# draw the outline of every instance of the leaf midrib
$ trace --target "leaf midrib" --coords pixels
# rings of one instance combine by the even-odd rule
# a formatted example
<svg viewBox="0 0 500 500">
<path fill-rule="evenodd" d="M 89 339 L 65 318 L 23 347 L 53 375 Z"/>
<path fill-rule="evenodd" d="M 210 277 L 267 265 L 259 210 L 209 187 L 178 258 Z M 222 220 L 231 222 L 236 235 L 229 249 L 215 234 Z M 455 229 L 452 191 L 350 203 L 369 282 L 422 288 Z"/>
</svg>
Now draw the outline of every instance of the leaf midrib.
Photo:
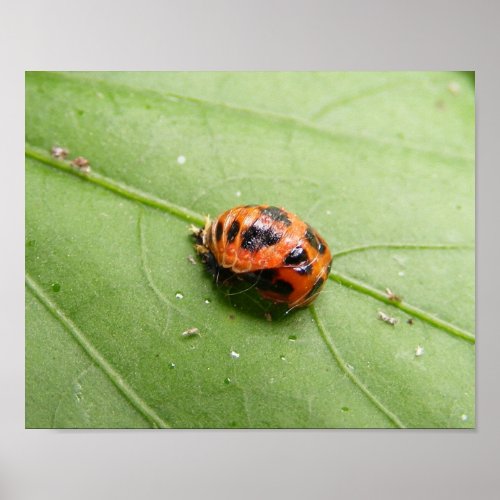
<svg viewBox="0 0 500 500">
<path fill-rule="evenodd" d="M 26 144 L 25 155 L 41 163 L 58 169 L 68 174 L 74 175 L 85 181 L 93 183 L 129 200 L 149 206 L 170 214 L 187 222 L 196 224 L 200 226 L 204 226 L 204 217 L 186 208 L 159 198 L 105 176 L 93 172 L 83 173 L 72 167 L 68 161 L 58 160 L 52 157 L 44 150 Z M 371 286 L 339 273 L 332 271 L 330 275 L 331 279 L 348 288 L 369 296 L 386 304 L 412 314 L 442 331 L 473 344 L 475 343 L 474 335 L 452 324 L 442 320 L 419 308 L 402 301 L 398 302 L 392 301 L 384 294 Z M 415 245 L 423 249 L 450 249 L 449 245 Z M 368 246 L 362 246 L 338 252 L 337 257 L 356 251 L 365 250 Z M 372 245 L 371 248 L 376 248 L 380 245 Z M 407 247 L 410 245 L 400 244 L 400 246 Z"/>
</svg>

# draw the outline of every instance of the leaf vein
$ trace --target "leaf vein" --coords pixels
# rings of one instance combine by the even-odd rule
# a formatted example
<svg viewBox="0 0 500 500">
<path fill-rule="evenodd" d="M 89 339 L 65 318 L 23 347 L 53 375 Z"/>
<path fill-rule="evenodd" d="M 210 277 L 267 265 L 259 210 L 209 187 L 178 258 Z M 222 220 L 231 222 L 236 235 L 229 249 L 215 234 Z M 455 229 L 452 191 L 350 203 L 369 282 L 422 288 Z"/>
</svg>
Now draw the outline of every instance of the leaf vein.
<svg viewBox="0 0 500 500">
<path fill-rule="evenodd" d="M 399 309 L 430 324 L 438 329 L 456 337 L 474 344 L 476 339 L 473 334 L 450 323 L 440 319 L 417 307 L 402 301 L 398 302 L 389 299 L 387 295 L 372 287 L 360 281 L 337 272 L 331 272 L 329 278 L 338 283 L 351 289 L 369 296 L 389 305 Z"/>
<path fill-rule="evenodd" d="M 347 366 L 347 364 L 343 358 L 328 334 L 317 313 L 313 305 L 309 305 L 309 309 L 313 319 L 318 329 L 320 335 L 334 359 L 340 368 L 357 388 L 362 391 L 369 400 L 397 427 L 402 428 L 406 427 L 397 415 L 388 409 L 361 381 Z"/>
<path fill-rule="evenodd" d="M 333 257 L 337 259 L 343 256 L 354 253 L 378 249 L 391 249 L 414 250 L 456 250 L 473 249 L 473 246 L 457 244 L 418 244 L 396 243 L 382 243 L 378 244 L 372 244 L 362 245 L 342 250 L 333 254 Z"/>
<path fill-rule="evenodd" d="M 44 292 L 39 284 L 26 272 L 26 285 L 46 308 L 69 332 L 86 353 L 111 381 L 134 408 L 138 411 L 155 427 L 166 428 L 171 426 L 151 408 L 134 390 L 123 378 L 119 373 L 100 353 L 92 344 L 85 335 L 69 317 L 53 302 L 49 298 Z"/>
<path fill-rule="evenodd" d="M 336 108 L 344 106 L 344 105 L 364 98 L 382 93 L 390 89 L 401 87 L 411 82 L 411 80 L 407 79 L 406 80 L 393 82 L 387 81 L 382 84 L 363 89 L 354 94 L 349 95 L 339 99 L 333 99 L 322 105 L 319 110 L 315 111 L 310 117 L 311 120 L 315 121 L 319 120 Z"/>
<path fill-rule="evenodd" d="M 75 176 L 83 180 L 100 186 L 126 198 L 163 211 L 179 217 L 186 221 L 201 225 L 205 224 L 203 216 L 190 210 L 175 204 L 156 197 L 149 193 L 144 192 L 138 189 L 94 172 L 86 173 L 82 173 L 72 167 L 68 161 L 62 161 L 54 159 L 43 150 L 33 147 L 27 145 L 25 153 L 27 157 L 31 158 Z"/>
<path fill-rule="evenodd" d="M 94 86 L 99 85 L 117 90 L 121 89 L 128 92 L 133 91 L 139 94 L 157 98 L 163 101 L 166 96 L 201 106 L 228 110 L 232 112 L 250 115 L 269 122 L 276 122 L 293 126 L 320 135 L 336 139 L 342 138 L 359 142 L 360 140 L 368 144 L 382 145 L 437 157 L 453 159 L 464 161 L 473 161 L 474 158 L 449 152 L 437 151 L 416 145 L 384 140 L 378 137 L 365 134 L 355 134 L 350 132 L 338 131 L 327 129 L 293 115 L 288 115 L 277 112 L 239 106 L 221 101 L 216 101 L 192 96 L 188 96 L 174 92 L 161 92 L 150 89 L 142 89 L 126 84 L 113 82 L 113 83 L 101 78 L 91 78 L 75 73 L 70 74 L 60 73 L 52 73 L 52 75 L 60 79 L 91 82 Z"/>
</svg>

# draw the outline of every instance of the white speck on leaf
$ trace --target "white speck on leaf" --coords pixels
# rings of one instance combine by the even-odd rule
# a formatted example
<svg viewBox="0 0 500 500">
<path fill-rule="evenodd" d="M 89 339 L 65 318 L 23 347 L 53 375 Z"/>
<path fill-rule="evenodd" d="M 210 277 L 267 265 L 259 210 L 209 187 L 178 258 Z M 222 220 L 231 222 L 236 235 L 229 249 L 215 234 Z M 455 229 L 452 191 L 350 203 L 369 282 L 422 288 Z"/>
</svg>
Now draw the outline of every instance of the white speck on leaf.
<svg viewBox="0 0 500 500">
<path fill-rule="evenodd" d="M 231 351 L 230 354 L 231 358 L 236 359 L 238 359 L 240 356 L 240 354 L 235 351 Z"/>
<path fill-rule="evenodd" d="M 417 356 L 418 357 L 423 355 L 424 353 L 424 349 L 423 347 L 419 345 L 415 350 L 415 356 Z"/>
<path fill-rule="evenodd" d="M 64 160 L 66 158 L 69 153 L 69 151 L 65 148 L 58 146 L 53 146 L 51 150 L 51 153 L 53 157 Z"/>
<path fill-rule="evenodd" d="M 73 392 L 74 396 L 78 403 L 79 402 L 80 402 L 82 398 L 82 387 L 79 383 L 75 383 L 73 388 Z"/>
<path fill-rule="evenodd" d="M 462 421 L 466 421 L 468 420 L 468 416 L 466 414 L 462 414 L 460 418 L 461 418 Z"/>
<path fill-rule="evenodd" d="M 397 319 L 389 316 L 383 312 L 379 310 L 378 315 L 378 319 L 387 323 L 388 325 L 389 323 L 392 327 L 393 326 L 399 321 Z"/>
<path fill-rule="evenodd" d="M 177 157 L 177 161 L 179 165 L 181 165 L 185 164 L 186 160 L 185 156 L 181 155 Z"/>
<path fill-rule="evenodd" d="M 195 327 L 192 327 L 182 332 L 182 336 L 186 337 L 190 336 L 199 335 L 199 329 Z"/>
<path fill-rule="evenodd" d="M 460 92 L 460 85 L 456 82 L 452 81 L 448 86 L 448 91 L 454 95 L 458 95 Z"/>
</svg>

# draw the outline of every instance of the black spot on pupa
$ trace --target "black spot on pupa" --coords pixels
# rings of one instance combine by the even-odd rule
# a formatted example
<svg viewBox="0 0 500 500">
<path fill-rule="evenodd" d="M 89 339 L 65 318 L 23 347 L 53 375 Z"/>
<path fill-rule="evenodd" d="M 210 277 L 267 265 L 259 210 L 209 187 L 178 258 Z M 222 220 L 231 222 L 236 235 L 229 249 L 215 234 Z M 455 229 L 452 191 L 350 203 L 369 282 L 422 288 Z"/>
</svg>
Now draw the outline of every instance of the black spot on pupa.
<svg viewBox="0 0 500 500">
<path fill-rule="evenodd" d="M 320 254 L 324 254 L 326 251 L 326 245 L 324 241 L 321 238 L 317 237 L 318 241 L 318 250 Z"/>
<path fill-rule="evenodd" d="M 297 273 L 301 275 L 308 275 L 312 273 L 313 267 L 310 263 L 308 263 L 304 265 L 299 267 L 295 267 L 294 270 Z"/>
<path fill-rule="evenodd" d="M 222 236 L 223 228 L 222 224 L 220 221 L 217 223 L 216 230 L 216 237 L 217 241 L 221 241 L 220 240 Z"/>
<path fill-rule="evenodd" d="M 319 250 L 320 244 L 315 234 L 314 230 L 311 226 L 307 225 L 307 229 L 305 234 L 304 236 L 309 242 L 314 249 Z"/>
<path fill-rule="evenodd" d="M 255 284 L 258 289 L 263 290 L 268 290 L 272 288 L 273 284 L 272 282 L 276 275 L 277 271 L 274 269 L 265 269 L 261 271 L 245 273 L 242 277 L 246 281 L 251 284 Z"/>
<path fill-rule="evenodd" d="M 227 237 L 227 241 L 228 243 L 232 243 L 236 237 L 240 229 L 240 224 L 239 222 L 235 220 L 231 225 L 228 232 Z"/>
<path fill-rule="evenodd" d="M 305 249 L 300 246 L 298 246 L 293 249 L 289 253 L 284 261 L 285 264 L 295 265 L 308 260 L 308 255 Z"/>
<path fill-rule="evenodd" d="M 324 281 L 322 277 L 319 277 L 317 281 L 315 283 L 313 287 L 307 295 L 307 297 L 310 297 L 316 294 L 323 284 Z"/>
<path fill-rule="evenodd" d="M 277 271 L 274 269 L 266 269 L 259 272 L 255 272 L 245 273 L 244 278 L 248 283 L 255 284 L 256 289 L 263 291 L 269 291 L 286 296 L 292 293 L 294 289 L 292 285 L 286 281 L 279 279 L 273 282 L 273 279 L 277 276 Z"/>
<path fill-rule="evenodd" d="M 274 206 L 270 206 L 262 210 L 262 214 L 269 216 L 272 220 L 284 223 L 286 226 L 290 226 L 291 222 L 289 218 L 287 213 L 283 210 Z"/>
<path fill-rule="evenodd" d="M 294 290 L 292 285 L 288 282 L 283 280 L 277 280 L 273 285 L 271 289 L 270 290 L 277 293 L 281 295 L 290 295 L 293 291 Z"/>
<path fill-rule="evenodd" d="M 282 234 L 277 232 L 272 228 L 268 226 L 261 226 L 257 225 L 258 219 L 254 224 L 247 229 L 242 235 L 243 236 L 242 240 L 241 247 L 252 252 L 256 252 L 263 247 L 274 245 L 280 241 Z"/>
<path fill-rule="evenodd" d="M 265 269 L 260 272 L 260 276 L 262 280 L 267 280 L 265 281 L 271 282 L 274 278 L 276 276 L 277 272 L 275 269 Z"/>
</svg>

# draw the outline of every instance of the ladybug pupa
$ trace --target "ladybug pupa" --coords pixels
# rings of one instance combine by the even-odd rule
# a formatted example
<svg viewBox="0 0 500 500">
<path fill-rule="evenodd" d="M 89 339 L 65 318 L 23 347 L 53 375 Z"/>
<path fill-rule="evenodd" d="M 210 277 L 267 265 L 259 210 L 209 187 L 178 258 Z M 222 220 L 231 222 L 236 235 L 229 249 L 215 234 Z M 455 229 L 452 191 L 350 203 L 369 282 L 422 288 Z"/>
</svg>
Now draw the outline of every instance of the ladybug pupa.
<svg viewBox="0 0 500 500">
<path fill-rule="evenodd" d="M 212 221 L 208 219 L 204 228 L 192 228 L 196 241 L 196 250 L 209 270 L 215 277 L 218 283 L 239 279 L 253 286 L 262 297 L 276 303 L 286 304 L 291 309 L 308 305 L 318 296 L 330 272 L 332 257 L 328 246 L 318 232 L 294 214 L 282 208 L 266 205 L 245 205 L 229 209 Z"/>
</svg>

